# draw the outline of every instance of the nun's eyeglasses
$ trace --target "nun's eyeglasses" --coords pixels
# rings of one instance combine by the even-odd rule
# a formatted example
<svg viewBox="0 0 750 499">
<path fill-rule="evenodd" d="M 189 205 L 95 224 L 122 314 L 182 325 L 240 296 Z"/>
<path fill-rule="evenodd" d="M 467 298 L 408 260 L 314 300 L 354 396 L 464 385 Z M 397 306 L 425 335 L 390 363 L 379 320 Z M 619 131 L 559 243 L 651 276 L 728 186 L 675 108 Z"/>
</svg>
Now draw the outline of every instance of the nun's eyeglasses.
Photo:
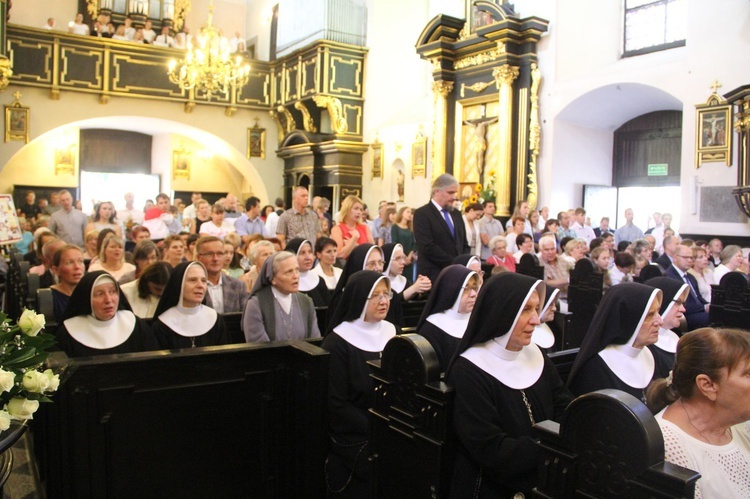
<svg viewBox="0 0 750 499">
<path fill-rule="evenodd" d="M 479 289 L 480 289 L 478 285 L 468 285 L 461 288 L 465 291 L 464 292 L 472 293 L 470 292 L 478 293 Z"/>
<path fill-rule="evenodd" d="M 374 303 L 378 303 L 382 300 L 385 299 L 385 301 L 390 301 L 393 297 L 393 293 L 394 292 L 390 291 L 387 293 L 383 293 L 373 294 L 369 299 L 370 301 Z"/>
<path fill-rule="evenodd" d="M 366 262 L 365 269 L 370 270 L 383 269 L 383 267 L 385 263 L 383 260 L 379 260 L 375 261 Z"/>
</svg>

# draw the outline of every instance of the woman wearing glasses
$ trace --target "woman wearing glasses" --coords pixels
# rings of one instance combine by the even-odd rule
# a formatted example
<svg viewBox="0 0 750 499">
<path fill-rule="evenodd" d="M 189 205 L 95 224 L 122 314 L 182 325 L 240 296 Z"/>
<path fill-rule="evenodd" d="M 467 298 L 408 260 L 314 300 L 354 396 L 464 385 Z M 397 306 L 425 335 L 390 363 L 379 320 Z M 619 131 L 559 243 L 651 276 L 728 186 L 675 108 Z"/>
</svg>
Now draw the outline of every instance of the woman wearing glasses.
<svg viewBox="0 0 750 499">
<path fill-rule="evenodd" d="M 373 388 L 367 361 L 379 359 L 388 340 L 395 336 L 396 330 L 394 325 L 385 320 L 392 295 L 389 280 L 379 272 L 369 271 L 360 271 L 351 276 L 329 324 L 328 334 L 323 342 L 322 347 L 330 352 L 329 371 L 328 407 L 330 447 L 325 466 L 326 480 L 329 494 L 338 497 L 367 497 L 369 493 L 368 435 L 369 429 L 368 409 L 373 406 Z"/>
<path fill-rule="evenodd" d="M 479 289 L 479 275 L 462 265 L 450 265 L 441 271 L 435 283 L 435 290 L 430 295 L 424 309 L 416 330 L 418 334 L 426 338 L 435 349 L 442 372 L 446 370 L 448 364 L 455 353 L 468 325 L 470 315 L 474 307 Z"/>
<path fill-rule="evenodd" d="M 386 319 L 398 328 L 404 327 L 404 322 L 403 309 L 402 305 L 403 301 L 408 301 L 420 294 L 428 292 L 431 288 L 431 280 L 426 276 L 420 275 L 415 283 L 407 287 L 408 281 L 403 275 L 406 258 L 402 245 L 397 243 L 389 243 L 382 246 L 382 251 L 384 255 L 384 269 L 383 274 L 389 278 L 389 279 L 394 296 L 392 300 L 388 315 Z"/>
<path fill-rule="evenodd" d="M 328 315 L 329 323 L 333 316 L 350 277 L 357 272 L 364 270 L 369 270 L 381 273 L 384 268 L 384 261 L 382 249 L 374 244 L 365 243 L 358 246 L 351 251 L 342 272 L 329 304 Z"/>
</svg>

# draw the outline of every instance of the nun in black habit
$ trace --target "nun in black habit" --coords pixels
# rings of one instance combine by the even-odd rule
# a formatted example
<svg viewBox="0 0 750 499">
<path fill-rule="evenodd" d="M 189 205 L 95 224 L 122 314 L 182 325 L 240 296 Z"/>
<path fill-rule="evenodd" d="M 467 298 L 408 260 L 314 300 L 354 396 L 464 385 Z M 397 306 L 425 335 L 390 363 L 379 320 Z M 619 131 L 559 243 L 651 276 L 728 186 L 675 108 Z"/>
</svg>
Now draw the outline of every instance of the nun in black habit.
<svg viewBox="0 0 750 499">
<path fill-rule="evenodd" d="M 330 324 L 349 278 L 355 273 L 364 270 L 369 270 L 378 272 L 382 272 L 384 267 L 383 254 L 381 248 L 373 244 L 365 243 L 367 244 L 361 244 L 354 248 L 347 259 L 329 305 L 328 312 L 328 323 Z"/>
<path fill-rule="evenodd" d="M 56 333 L 59 347 L 70 357 L 129 353 L 153 350 L 157 350 L 159 346 L 144 321 L 133 314 L 128 303 L 116 281 L 106 271 L 94 271 L 84 275 L 75 288 L 62 318 L 62 322 Z"/>
<path fill-rule="evenodd" d="M 175 268 L 170 277 L 154 314 L 153 332 L 162 348 L 169 349 L 190 348 L 229 344 L 229 340 L 222 317 L 212 308 L 206 304 L 207 286 L 207 272 L 205 267 L 200 261 L 179 263 Z"/>
<path fill-rule="evenodd" d="M 678 328 L 686 310 L 684 304 L 688 298 L 689 288 L 687 283 L 667 277 L 656 277 L 646 281 L 644 284 L 662 290 L 663 298 L 659 312 L 662 318 L 663 323 L 659 330 L 657 342 L 648 346 L 654 357 L 655 365 L 654 379 L 667 378 L 674 365 L 679 336 L 672 329 Z"/>
<path fill-rule="evenodd" d="M 544 302 L 540 314 L 540 324 L 536 326 L 531 339 L 534 343 L 545 351 L 555 345 L 555 339 L 554 334 L 547 323 L 554 320 L 554 314 L 557 310 L 556 305 L 557 296 L 559 295 L 559 289 L 553 287 L 545 284 L 545 295 Z"/>
<path fill-rule="evenodd" d="M 313 246 L 308 240 L 301 238 L 294 238 L 287 243 L 285 250 L 296 255 L 298 261 L 300 274 L 299 277 L 299 291 L 309 296 L 312 300 L 315 307 L 328 307 L 332 294 L 327 287 L 325 281 L 316 273 L 311 271 L 315 262 L 315 255 Z"/>
<path fill-rule="evenodd" d="M 465 332 L 469 322 L 470 315 L 475 305 L 479 288 L 479 277 L 477 273 L 462 265 L 454 264 L 443 269 L 435 282 L 435 289 L 430 294 L 420 319 L 417 325 L 416 332 L 428 340 L 436 352 L 442 372 L 446 370 L 450 361 L 453 357 Z"/>
<path fill-rule="evenodd" d="M 369 497 L 368 435 L 369 429 L 368 409 L 373 405 L 373 387 L 367 362 L 379 359 L 388 340 L 395 336 L 396 330 L 394 325 L 385 320 L 390 302 L 391 290 L 389 280 L 378 271 L 360 271 L 351 276 L 329 326 L 328 333 L 321 346 L 330 353 L 329 368 L 328 409 L 330 446 L 325 466 L 326 479 L 329 495 L 335 497 Z"/>
<path fill-rule="evenodd" d="M 604 296 L 597 309 L 572 368 L 567 384 L 576 396 L 607 388 L 624 391 L 645 402 L 644 390 L 653 379 L 655 364 L 653 354 L 646 346 L 657 341 L 659 329 L 662 324 L 659 309 L 662 299 L 662 291 L 639 283 L 629 283 L 611 287 Z"/>
<path fill-rule="evenodd" d="M 447 372 L 447 380 L 455 389 L 454 424 L 459 441 L 451 489 L 451 498 L 476 497 L 488 498 L 513 497 L 520 492 L 529 498 L 538 476 L 539 450 L 532 426 L 538 422 L 559 419 L 572 397 L 563 384 L 553 364 L 530 339 L 537 324 L 545 293 L 544 282 L 527 276 L 509 272 L 498 274 L 485 281 L 480 291 L 465 334 Z"/>
</svg>

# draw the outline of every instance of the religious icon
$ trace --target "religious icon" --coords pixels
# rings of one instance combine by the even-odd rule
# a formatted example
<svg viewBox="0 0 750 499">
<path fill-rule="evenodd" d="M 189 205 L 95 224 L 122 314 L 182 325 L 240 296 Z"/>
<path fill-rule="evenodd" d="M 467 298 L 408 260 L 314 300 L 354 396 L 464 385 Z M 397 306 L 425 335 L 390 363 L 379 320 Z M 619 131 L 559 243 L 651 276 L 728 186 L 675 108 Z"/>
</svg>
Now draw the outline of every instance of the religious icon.
<svg viewBox="0 0 750 499">
<path fill-rule="evenodd" d="M 21 140 L 28 143 L 29 139 L 29 107 L 23 107 L 20 101 L 21 92 L 14 92 L 15 99 L 9 106 L 5 106 L 5 142 L 12 140 Z"/>
<path fill-rule="evenodd" d="M 252 128 L 248 128 L 248 141 L 247 158 L 257 157 L 265 160 L 265 129 L 259 127 L 258 118 L 255 118 L 255 126 Z"/>
<path fill-rule="evenodd" d="M 397 168 L 396 172 L 397 190 L 398 197 L 397 202 L 404 202 L 405 186 L 405 174 L 402 168 Z"/>
<path fill-rule="evenodd" d="M 731 143 L 732 135 L 731 108 L 722 97 L 715 92 L 720 85 L 717 81 L 711 87 L 714 91 L 705 104 L 696 105 L 697 110 L 696 121 L 696 169 L 704 163 L 713 162 L 724 162 L 728 167 L 731 163 Z"/>
</svg>

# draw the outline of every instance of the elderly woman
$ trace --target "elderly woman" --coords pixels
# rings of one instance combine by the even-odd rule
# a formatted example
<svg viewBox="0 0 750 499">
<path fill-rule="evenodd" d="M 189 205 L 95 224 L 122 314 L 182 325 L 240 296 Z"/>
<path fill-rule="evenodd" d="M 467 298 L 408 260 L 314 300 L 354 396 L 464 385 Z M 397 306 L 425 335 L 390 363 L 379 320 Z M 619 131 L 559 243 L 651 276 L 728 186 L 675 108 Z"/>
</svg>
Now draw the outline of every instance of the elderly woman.
<svg viewBox="0 0 750 499">
<path fill-rule="evenodd" d="M 448 364 L 455 353 L 468 325 L 470 315 L 474 307 L 480 286 L 479 277 L 475 272 L 461 265 L 450 265 L 441 271 L 435 283 L 435 290 L 430 294 L 415 331 L 428 340 L 436 352 L 443 373 L 447 368 Z"/>
<path fill-rule="evenodd" d="M 103 271 L 92 271 L 83 276 L 73 292 L 63 318 L 62 323 L 56 334 L 59 347 L 71 357 L 139 352 L 158 349 L 158 345 L 144 322 L 133 314 L 126 299 L 122 295 L 117 283 L 111 275 Z"/>
<path fill-rule="evenodd" d="M 135 270 L 135 266 L 125 261 L 124 254 L 124 244 L 122 239 L 114 233 L 107 235 L 103 241 L 99 253 L 99 260 L 90 264 L 89 271 L 102 270 L 109 272 L 119 283 L 128 282 L 134 278 Z"/>
<path fill-rule="evenodd" d="M 565 243 L 564 249 L 564 253 L 560 256 L 571 265 L 572 269 L 577 261 L 585 257 L 588 247 L 586 239 L 582 238 L 575 238 Z"/>
<path fill-rule="evenodd" d="M 709 267 L 708 253 L 706 249 L 698 246 L 693 246 L 693 267 L 686 271 L 695 277 L 698 284 L 698 290 L 702 297 L 709 303 L 711 302 L 711 285 L 716 284 L 714 272 Z"/>
<path fill-rule="evenodd" d="M 390 283 L 393 294 L 387 320 L 392 323 L 398 328 L 404 327 L 405 323 L 402 305 L 404 301 L 408 301 L 420 294 L 430 291 L 431 287 L 431 281 L 427 276 L 421 275 L 417 278 L 417 281 L 409 286 L 408 280 L 402 275 L 404 270 L 406 257 L 402 245 L 397 243 L 386 243 L 381 249 L 384 256 L 384 269 L 383 274 L 389 278 Z"/>
<path fill-rule="evenodd" d="M 720 253 L 721 264 L 715 268 L 713 277 L 715 283 L 719 284 L 723 276 L 730 272 L 739 270 L 744 261 L 742 250 L 738 245 L 728 245 Z"/>
<path fill-rule="evenodd" d="M 679 340 L 674 367 L 670 377 L 655 381 L 648 389 L 649 406 L 655 413 L 664 437 L 666 461 L 700 472 L 701 477 L 696 484 L 695 497 L 737 499 L 750 497 L 750 482 L 748 475 L 750 468 L 750 415 L 748 374 L 750 370 L 750 335 L 742 330 L 702 328 L 686 334 Z"/>
<path fill-rule="evenodd" d="M 508 271 L 515 272 L 516 268 L 516 263 L 514 258 L 507 253 L 507 244 L 505 236 L 499 235 L 493 237 L 489 242 L 488 246 L 492 254 L 487 260 L 487 263 L 492 265 L 505 267 Z"/>
<path fill-rule="evenodd" d="M 181 262 L 171 274 L 154 314 L 153 333 L 162 348 L 169 349 L 190 348 L 228 344 L 229 340 L 222 317 L 213 309 L 205 304 L 208 284 L 206 268 L 201 262 Z"/>
<path fill-rule="evenodd" d="M 259 241 L 250 248 L 247 255 L 251 265 L 250 269 L 241 277 L 246 286 L 249 293 L 253 288 L 254 284 L 258 278 L 260 269 L 268 257 L 276 251 L 272 242 L 266 240 L 262 241 Z"/>
<path fill-rule="evenodd" d="M 57 276 L 57 283 L 50 286 L 52 297 L 54 321 L 58 323 L 61 321 L 69 302 L 71 296 L 75 288 L 85 273 L 85 265 L 82 250 L 77 246 L 68 244 L 56 251 L 53 257 L 50 269 L 53 275 Z"/>
<path fill-rule="evenodd" d="M 326 482 L 329 493 L 338 497 L 360 498 L 369 496 L 369 470 L 368 453 L 369 420 L 368 409 L 373 406 L 373 388 L 368 361 L 378 360 L 388 340 L 395 336 L 396 331 L 394 325 L 385 320 L 392 295 L 388 279 L 378 272 L 360 271 L 353 274 L 343 292 L 340 303 L 329 322 L 329 331 L 321 346 L 330 353 L 328 396 L 328 414 L 330 445 L 325 467 Z"/>
<path fill-rule="evenodd" d="M 331 228 L 331 237 L 337 244 L 339 258 L 347 259 L 354 249 L 359 245 L 368 243 L 373 245 L 375 242 L 368 225 L 364 222 L 363 213 L 363 201 L 354 195 L 349 195 L 343 200 L 338 220 L 338 224 Z"/>
<path fill-rule="evenodd" d="M 108 201 L 105 201 L 98 204 L 94 207 L 94 214 L 91 222 L 88 223 L 84 231 L 85 234 L 93 230 L 101 231 L 103 229 L 108 228 L 114 231 L 118 237 L 122 238 L 122 228 L 116 220 L 116 212 L 113 203 Z"/>
<path fill-rule="evenodd" d="M 261 268 L 260 275 L 251 292 L 242 317 L 242 324 L 245 338 L 248 343 L 314 338 L 320 337 L 313 300 L 304 293 L 299 293 L 300 274 L 299 265 L 294 253 L 282 251 L 268 257 Z"/>
<path fill-rule="evenodd" d="M 641 400 L 645 400 L 644 391 L 655 375 L 655 363 L 653 355 L 647 346 L 657 342 L 662 321 L 659 311 L 662 300 L 662 290 L 636 283 L 631 283 L 626 286 L 616 286 L 607 291 L 599 305 L 576 358 L 568 380 L 568 385 L 574 394 L 579 395 L 607 388 L 617 389 L 627 392 Z"/>
<path fill-rule="evenodd" d="M 329 305 L 328 314 L 329 321 L 333 315 L 349 278 L 355 273 L 362 270 L 370 270 L 378 272 L 383 272 L 385 263 L 383 253 L 381 248 L 372 244 L 366 243 L 355 247 L 346 262 Z"/>
<path fill-rule="evenodd" d="M 648 346 L 654 357 L 655 364 L 654 373 L 654 379 L 666 378 L 673 367 L 677 345 L 679 337 L 673 330 L 679 327 L 686 311 L 684 304 L 688 297 L 689 289 L 688 284 L 673 278 L 663 277 L 655 277 L 643 283 L 647 285 L 662 290 L 663 298 L 659 311 L 663 323 L 659 330 L 658 341 Z"/>
<path fill-rule="evenodd" d="M 328 289 L 324 280 L 317 273 L 312 271 L 315 260 L 312 244 L 308 240 L 300 238 L 294 238 L 287 243 L 285 250 L 296 255 L 299 267 L 299 291 L 305 294 L 311 298 L 315 307 L 327 307 L 330 301 L 332 293 Z"/>
<path fill-rule="evenodd" d="M 559 418 L 572 398 L 564 386 L 552 363 L 531 340 L 535 327 L 540 324 L 539 315 L 545 296 L 544 282 L 517 273 L 505 272 L 490 277 L 481 288 L 465 334 L 446 375 L 455 392 L 454 426 L 458 437 L 458 446 L 451 488 L 451 497 L 530 497 L 538 478 L 539 452 L 533 425 L 544 420 Z"/>
<path fill-rule="evenodd" d="M 168 282 L 172 269 L 171 265 L 165 262 L 159 262 L 157 261 L 148 266 L 140 275 L 136 280 L 122 285 L 121 289 L 131 306 L 133 313 L 137 316 L 144 319 L 153 317 L 161 297 Z"/>
</svg>

